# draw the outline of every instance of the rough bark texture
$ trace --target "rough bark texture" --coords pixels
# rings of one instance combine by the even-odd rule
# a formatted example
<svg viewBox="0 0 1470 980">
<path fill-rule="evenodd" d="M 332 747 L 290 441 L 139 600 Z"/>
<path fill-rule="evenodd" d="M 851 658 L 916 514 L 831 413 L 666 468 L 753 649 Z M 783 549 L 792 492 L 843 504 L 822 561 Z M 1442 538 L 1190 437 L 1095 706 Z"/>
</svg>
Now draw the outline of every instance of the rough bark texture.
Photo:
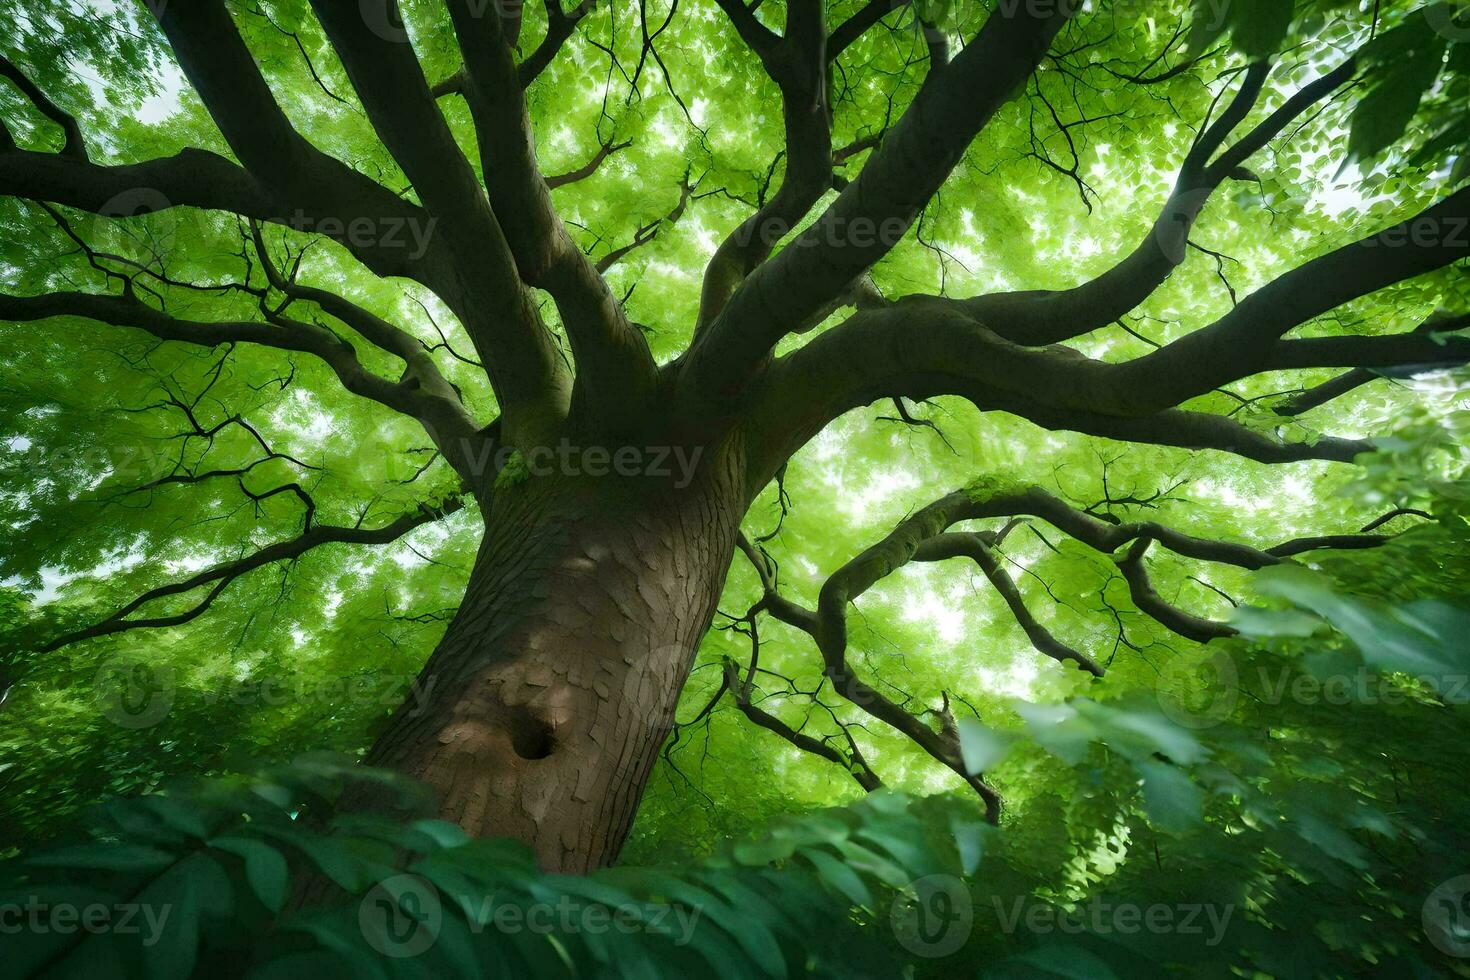
<svg viewBox="0 0 1470 980">
<path fill-rule="evenodd" d="M 664 739 L 700 638 L 708 627 L 725 578 L 743 505 L 737 467 L 727 462 L 680 491 L 641 477 L 574 483 L 534 477 L 499 492 L 487 512 L 487 529 L 461 608 L 419 678 L 424 688 L 432 682 L 432 700 L 421 713 L 410 703 L 400 708 L 367 757 L 369 764 L 389 767 L 428 782 L 440 795 L 440 814 L 476 835 L 509 835 L 529 843 L 546 869 L 578 873 L 613 861 L 631 826 L 636 807 Z"/>
</svg>

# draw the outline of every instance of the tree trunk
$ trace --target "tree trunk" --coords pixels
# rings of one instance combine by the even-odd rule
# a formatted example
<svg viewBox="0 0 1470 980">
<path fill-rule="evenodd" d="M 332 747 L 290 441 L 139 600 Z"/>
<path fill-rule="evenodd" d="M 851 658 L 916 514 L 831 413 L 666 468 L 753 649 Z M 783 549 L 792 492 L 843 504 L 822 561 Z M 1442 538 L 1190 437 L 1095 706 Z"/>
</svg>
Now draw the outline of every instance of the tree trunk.
<svg viewBox="0 0 1470 980">
<path fill-rule="evenodd" d="M 485 517 L 487 528 L 461 607 L 420 676 L 420 689 L 431 691 L 423 710 L 410 701 L 400 706 L 366 758 L 367 764 L 390 768 L 422 780 L 438 791 L 441 815 L 477 836 L 512 836 L 529 843 L 546 870 L 579 873 L 613 862 L 626 837 L 702 635 L 707 629 L 724 583 L 744 503 L 737 465 L 706 467 L 692 485 L 679 490 L 645 477 L 573 481 L 558 477 L 533 477 L 497 491 Z"/>
</svg>

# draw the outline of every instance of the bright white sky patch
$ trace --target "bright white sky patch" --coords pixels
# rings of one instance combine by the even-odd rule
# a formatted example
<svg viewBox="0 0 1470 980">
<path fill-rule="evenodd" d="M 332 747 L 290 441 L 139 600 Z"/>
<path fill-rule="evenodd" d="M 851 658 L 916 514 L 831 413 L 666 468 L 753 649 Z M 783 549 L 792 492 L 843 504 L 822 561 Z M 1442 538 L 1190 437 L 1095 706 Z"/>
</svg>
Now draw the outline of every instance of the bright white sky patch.
<svg viewBox="0 0 1470 980">
<path fill-rule="evenodd" d="M 91 578 L 106 578 L 116 573 L 130 570 L 143 562 L 147 558 L 141 551 L 134 551 L 126 554 L 105 559 L 86 572 L 69 572 L 55 566 L 44 566 L 39 570 L 42 587 L 33 597 L 32 601 L 39 606 L 55 601 L 66 586 L 77 580 Z"/>
<path fill-rule="evenodd" d="M 901 615 L 905 621 L 923 624 L 932 628 L 935 638 L 946 645 L 956 643 L 965 636 L 967 616 L 957 603 L 940 595 L 931 587 L 921 586 L 915 583 L 915 587 L 906 590 L 906 597 L 903 603 Z"/>
<path fill-rule="evenodd" d="M 880 509 L 891 500 L 920 486 L 920 481 L 915 474 L 902 470 L 887 470 L 874 473 L 866 485 L 859 488 L 849 488 L 842 500 L 846 510 L 859 521 L 866 521 L 873 512 Z"/>
</svg>

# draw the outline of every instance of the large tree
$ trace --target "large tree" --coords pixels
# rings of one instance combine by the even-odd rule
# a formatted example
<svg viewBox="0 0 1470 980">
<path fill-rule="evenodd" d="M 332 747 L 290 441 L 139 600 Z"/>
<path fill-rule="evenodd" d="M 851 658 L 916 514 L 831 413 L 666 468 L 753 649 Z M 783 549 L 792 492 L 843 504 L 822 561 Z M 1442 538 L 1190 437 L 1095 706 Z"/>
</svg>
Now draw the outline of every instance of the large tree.
<svg viewBox="0 0 1470 980">
<path fill-rule="evenodd" d="M 1299 427 L 1299 418 L 1377 381 L 1470 361 L 1460 261 L 1470 254 L 1470 195 L 1436 169 L 1460 150 L 1467 35 L 1448 4 L 1134 3 L 737 0 L 628 5 L 313 0 L 312 4 L 171 0 L 136 16 L 6 4 L 27 44 L 0 62 L 8 88 L 0 155 L 8 243 L 0 315 L 17 380 L 8 395 L 23 443 L 162 446 L 146 464 L 76 460 L 14 488 L 21 508 L 56 507 L 80 495 L 98 505 L 79 526 L 11 522 L 30 559 L 8 558 L 7 571 L 38 583 L 45 567 L 157 579 L 109 612 L 74 607 L 44 649 L 202 622 L 235 585 L 322 551 L 388 544 L 444 518 L 473 516 L 480 543 L 460 598 L 387 604 L 390 619 L 449 624 L 366 760 L 420 778 L 439 790 L 442 815 L 473 833 L 520 836 L 550 869 L 581 871 L 612 862 L 624 842 L 732 567 L 755 576 L 756 604 L 717 624 L 751 638 L 749 659 L 724 663 L 697 720 L 730 703 L 755 726 L 848 771 L 867 790 L 881 781 L 862 745 L 874 730 L 897 732 L 1001 814 L 1002 796 L 964 765 L 950 697 L 909 697 L 849 657 L 848 616 L 862 594 L 909 563 L 971 562 L 1039 653 L 1082 686 L 1104 677 L 1127 636 L 1119 610 L 1113 642 L 1063 638 L 1011 575 L 1003 547 L 1024 523 L 1051 549 L 1061 534 L 1114 565 L 1136 613 L 1195 643 L 1231 635 L 1215 593 L 1165 594 L 1150 581 L 1157 554 L 1253 569 L 1320 549 L 1374 547 L 1419 518 L 1401 511 L 1277 543 L 1205 536 L 1131 513 L 1160 507 L 1170 488 L 1108 487 L 1094 500 L 1066 500 L 1043 449 L 1000 473 L 982 441 L 964 465 L 987 475 L 936 501 L 914 500 L 893 531 L 821 575 L 812 601 L 793 599 L 765 542 L 741 527 L 754 503 L 784 512 L 787 461 L 855 410 L 865 425 L 936 429 L 932 399 L 1122 446 L 1172 447 L 1261 464 L 1351 464 L 1370 444 Z M 831 716 L 824 735 L 763 706 L 760 627 L 771 620 L 803 637 L 823 679 L 808 703 Z M 1295 179 L 1384 156 L 1425 179 L 1369 188 L 1328 227 L 1279 191 Z M 1233 219 L 1285 244 L 1291 267 L 1237 295 L 1238 261 L 1200 238 L 1201 227 Z M 1103 181 L 1130 198 L 1087 225 Z M 250 617 L 270 617 L 273 585 L 253 590 Z M 1181 302 L 1183 293 L 1221 286 L 1206 304 Z"/>
</svg>

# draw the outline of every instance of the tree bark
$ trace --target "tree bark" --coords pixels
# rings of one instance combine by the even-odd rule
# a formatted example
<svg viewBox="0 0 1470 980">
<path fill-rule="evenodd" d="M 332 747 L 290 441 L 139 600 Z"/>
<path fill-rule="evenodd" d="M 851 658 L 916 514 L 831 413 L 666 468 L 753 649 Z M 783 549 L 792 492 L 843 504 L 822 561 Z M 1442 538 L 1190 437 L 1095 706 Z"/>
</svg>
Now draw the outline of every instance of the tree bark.
<svg viewBox="0 0 1470 980">
<path fill-rule="evenodd" d="M 645 476 L 576 481 L 535 476 L 497 491 L 486 509 L 487 528 L 461 607 L 420 676 L 420 691 L 431 691 L 423 709 L 410 700 L 399 707 L 367 756 L 367 764 L 394 769 L 430 784 L 439 794 L 440 814 L 476 836 L 512 836 L 530 844 L 545 870 L 578 874 L 613 862 L 629 831 L 645 784 L 672 723 L 674 708 L 723 586 L 745 502 L 740 468 L 729 453 L 682 489 Z"/>
</svg>

